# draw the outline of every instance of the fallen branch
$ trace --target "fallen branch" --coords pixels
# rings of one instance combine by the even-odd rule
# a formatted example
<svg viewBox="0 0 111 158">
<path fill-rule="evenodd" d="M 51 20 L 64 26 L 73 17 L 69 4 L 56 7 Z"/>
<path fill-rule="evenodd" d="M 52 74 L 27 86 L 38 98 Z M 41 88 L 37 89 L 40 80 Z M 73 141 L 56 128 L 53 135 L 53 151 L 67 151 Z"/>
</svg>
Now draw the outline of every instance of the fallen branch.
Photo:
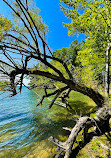
<svg viewBox="0 0 111 158">
<path fill-rule="evenodd" d="M 72 132 L 71 131 L 73 130 L 67 127 L 62 127 L 64 130 Z"/>
<path fill-rule="evenodd" d="M 83 147 L 88 143 L 89 143 L 94 136 L 98 136 L 102 135 L 106 132 L 108 132 L 110 128 L 109 126 L 109 122 L 110 116 L 109 107 L 103 107 L 98 110 L 94 118 L 86 117 L 88 116 L 80 117 L 76 124 L 73 128 L 74 129 L 69 130 L 69 128 L 62 128 L 71 132 L 66 142 L 61 142 L 58 140 L 52 137 L 51 136 L 50 140 L 59 147 L 63 149 L 64 149 L 65 153 L 64 158 L 67 158 L 76 157 L 76 156 Z M 74 149 L 73 150 L 73 146 L 76 141 L 77 137 L 81 130 L 83 130 L 83 137 L 82 141 L 78 142 L 78 146 Z M 93 131 L 89 133 L 88 132 L 89 129 L 94 126 L 94 131 Z"/>
<path fill-rule="evenodd" d="M 65 86 L 65 87 L 58 89 L 51 93 L 47 93 L 46 88 L 44 89 L 45 93 L 42 97 L 40 101 L 38 102 L 37 106 L 41 104 L 42 105 L 44 99 L 49 97 L 53 95 L 55 95 L 49 106 L 49 108 L 51 108 L 55 102 L 56 100 L 62 92 L 68 88 L 68 86 Z M 57 102 L 56 101 L 56 103 L 57 103 Z"/>
</svg>

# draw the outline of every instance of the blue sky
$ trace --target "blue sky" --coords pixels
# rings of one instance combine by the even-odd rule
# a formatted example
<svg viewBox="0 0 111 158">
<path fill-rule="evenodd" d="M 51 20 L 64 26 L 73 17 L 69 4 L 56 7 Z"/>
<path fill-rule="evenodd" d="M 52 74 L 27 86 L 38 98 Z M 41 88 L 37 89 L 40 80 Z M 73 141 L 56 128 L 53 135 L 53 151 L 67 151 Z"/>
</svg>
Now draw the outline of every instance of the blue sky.
<svg viewBox="0 0 111 158">
<path fill-rule="evenodd" d="M 83 35 L 79 35 L 79 37 L 76 37 L 76 35 L 72 37 L 70 37 L 68 36 L 68 32 L 67 28 L 63 27 L 62 21 L 63 22 L 68 23 L 70 20 L 66 18 L 62 11 L 60 11 L 59 2 L 60 4 L 59 0 L 35 0 L 36 2 L 37 7 L 41 10 L 40 14 L 42 17 L 44 22 L 48 25 L 49 29 L 48 38 L 48 43 L 51 49 L 53 50 L 60 49 L 64 47 L 69 47 L 70 43 L 76 39 L 78 39 L 80 42 L 84 37 Z M 0 0 L 0 13 L 5 16 L 7 16 L 10 20 L 11 18 L 10 9 L 8 8 L 2 0 Z"/>
</svg>

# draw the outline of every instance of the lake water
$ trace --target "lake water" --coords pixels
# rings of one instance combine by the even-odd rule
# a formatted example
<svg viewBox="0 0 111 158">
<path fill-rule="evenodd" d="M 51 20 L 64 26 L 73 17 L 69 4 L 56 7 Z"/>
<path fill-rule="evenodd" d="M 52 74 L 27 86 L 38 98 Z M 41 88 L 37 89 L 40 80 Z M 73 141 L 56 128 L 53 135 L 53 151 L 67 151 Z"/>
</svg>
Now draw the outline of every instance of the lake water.
<svg viewBox="0 0 111 158">
<path fill-rule="evenodd" d="M 61 128 L 64 126 L 68 126 L 66 125 L 74 124 L 74 120 L 72 118 L 72 114 L 71 114 L 65 109 L 59 106 L 55 105 L 49 110 L 48 108 L 49 102 L 46 98 L 42 106 L 35 107 L 43 92 L 40 90 L 37 91 L 38 95 L 32 91 L 29 90 L 24 87 L 22 93 L 15 96 L 11 98 L 7 98 L 1 101 L 0 102 L 0 158 L 20 158 L 24 157 L 33 158 L 44 158 L 53 157 L 55 147 L 52 143 L 48 141 L 49 136 L 53 136 L 62 140 L 65 140 L 68 133 Z"/>
</svg>

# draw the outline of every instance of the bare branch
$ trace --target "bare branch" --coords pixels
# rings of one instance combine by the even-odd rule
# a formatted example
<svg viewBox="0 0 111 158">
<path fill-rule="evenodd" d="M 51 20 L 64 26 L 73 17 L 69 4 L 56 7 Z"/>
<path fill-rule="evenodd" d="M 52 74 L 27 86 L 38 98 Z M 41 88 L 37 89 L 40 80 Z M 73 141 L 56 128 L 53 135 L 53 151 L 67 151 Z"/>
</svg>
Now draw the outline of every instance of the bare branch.
<svg viewBox="0 0 111 158">
<path fill-rule="evenodd" d="M 61 90 L 60 92 L 59 89 L 56 95 L 51 102 L 50 106 L 49 104 L 49 109 L 52 107 L 55 101 L 59 96 L 61 94 Z"/>
<path fill-rule="evenodd" d="M 26 19 L 29 24 L 32 31 L 34 35 L 34 38 L 33 39 L 36 45 L 38 52 L 39 56 L 40 54 L 38 42 L 36 36 L 36 35 L 30 22 L 27 16 L 22 8 L 23 7 L 24 9 L 24 6 L 20 0 L 16 0 L 16 1 L 18 4 L 20 8 Z M 26 27 L 28 28 L 28 26 Z M 24 20 L 24 22 L 25 22 L 25 21 Z M 26 25 L 25 24 L 25 26 L 26 26 Z M 28 30 L 29 30 L 30 29 L 28 29 Z M 31 32 L 30 31 L 30 33 L 31 33 Z"/>
<path fill-rule="evenodd" d="M 15 69 L 15 67 L 1 60 L 0 61 L 0 62 L 10 67 Z"/>
<path fill-rule="evenodd" d="M 57 139 L 51 136 L 49 139 L 49 141 L 53 142 L 53 143 L 64 150 L 66 150 L 64 146 L 63 147 L 64 143 L 63 143 Z"/>
<path fill-rule="evenodd" d="M 32 46 L 20 39 L 10 34 L 5 34 L 5 36 L 8 36 L 16 40 L 22 44 L 24 44 L 26 46 L 31 48 L 35 51 L 37 50 Z"/>
<path fill-rule="evenodd" d="M 67 86 L 56 90 L 53 92 L 48 94 L 46 91 L 45 96 L 44 94 L 41 100 L 41 101 L 38 102 L 37 106 L 41 104 L 42 104 L 42 103 L 44 99 L 56 94 L 56 98 L 55 96 L 51 103 L 49 107 L 50 109 L 61 92 L 67 89 L 68 87 Z"/>
<path fill-rule="evenodd" d="M 30 46 L 30 43 L 28 39 L 25 35 L 20 32 L 18 32 L 18 31 L 13 29 L 13 30 L 10 31 L 15 32 L 19 34 L 25 38 L 29 44 Z"/>
<path fill-rule="evenodd" d="M 28 11 L 28 4 L 27 0 L 26 1 L 26 8 Z"/>
<path fill-rule="evenodd" d="M 71 128 L 65 127 L 61 127 L 65 130 L 71 132 L 73 130 Z"/>
<path fill-rule="evenodd" d="M 15 67 L 15 68 L 19 68 L 18 67 L 15 62 L 9 54 L 4 51 L 4 53 L 3 53 L 6 57 Z"/>
<path fill-rule="evenodd" d="M 54 70 L 57 74 L 58 73 L 61 78 L 64 78 L 63 74 L 59 71 L 61 70 L 59 70 L 51 64 L 45 60 L 43 59 L 39 56 L 31 55 L 32 58 L 37 59 L 39 60 L 47 66 Z"/>
<path fill-rule="evenodd" d="M 107 106 L 100 108 L 96 113 L 96 117 L 93 118 L 93 119 L 89 117 L 85 116 L 84 117 L 80 117 L 76 124 L 71 130 L 70 132 L 71 132 L 68 138 L 65 142 L 61 142 L 58 140 L 52 137 L 49 138 L 49 140 L 50 140 L 59 147 L 63 149 L 65 149 L 65 154 L 64 158 L 66 158 L 75 157 L 78 153 L 86 144 L 90 142 L 93 137 L 93 136 L 97 135 L 95 136 L 103 135 L 107 130 L 108 132 L 110 127 L 109 124 L 109 120 L 111 116 L 110 114 L 109 107 L 105 107 Z M 86 129 L 83 131 L 87 133 L 83 133 L 83 137 L 82 141 L 78 142 L 78 146 L 76 146 L 73 150 L 73 146 L 76 141 L 77 137 L 79 133 L 82 129 Z M 88 133 L 88 130 L 92 127 L 94 126 L 96 127 L 93 132 Z M 97 126 L 96 125 L 94 120 L 96 120 L 99 127 L 100 130 L 101 128 L 101 132 L 99 131 Z M 66 128 L 65 128 L 66 130 L 68 129 Z"/>
<path fill-rule="evenodd" d="M 45 44 L 47 48 L 52 56 L 53 56 L 53 55 L 49 47 L 40 34 L 40 33 L 34 21 L 29 12 L 22 3 L 21 4 L 24 9 L 24 11 L 25 9 L 32 22 L 37 32 L 39 37 L 41 40 L 44 46 Z M 19 0 L 20 3 L 22 1 Z"/>
<path fill-rule="evenodd" d="M 23 81 L 24 74 L 22 74 L 20 78 L 20 87 L 19 90 L 20 88 L 20 93 L 21 93 Z"/>
<path fill-rule="evenodd" d="M 12 49 L 22 52 L 28 53 L 30 51 L 28 50 L 27 49 L 23 47 L 18 44 L 16 44 L 5 42 L 1 42 L 3 49 L 4 47 L 7 48 Z"/>
<path fill-rule="evenodd" d="M 35 39 L 32 34 L 30 30 L 25 21 L 17 11 L 5 0 L 3 0 L 12 10 L 16 15 L 20 18 L 24 25 L 26 27 L 32 38 L 35 42 L 36 43 Z M 19 6 L 20 8 L 20 5 Z"/>
<path fill-rule="evenodd" d="M 61 59 L 59 59 L 53 56 L 50 56 L 46 55 L 46 59 L 47 58 L 60 62 L 64 67 L 66 71 L 69 76 L 70 79 L 73 79 L 73 77 L 69 69 L 68 68 L 66 63 Z"/>
</svg>

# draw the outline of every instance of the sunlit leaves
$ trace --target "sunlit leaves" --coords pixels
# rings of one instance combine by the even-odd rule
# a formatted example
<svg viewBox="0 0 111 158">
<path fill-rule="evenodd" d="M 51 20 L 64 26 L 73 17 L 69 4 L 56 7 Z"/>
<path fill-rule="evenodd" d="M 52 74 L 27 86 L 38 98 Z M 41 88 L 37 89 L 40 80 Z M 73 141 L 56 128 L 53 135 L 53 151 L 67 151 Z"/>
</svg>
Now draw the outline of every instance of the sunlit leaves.
<svg viewBox="0 0 111 158">
<path fill-rule="evenodd" d="M 41 31 L 42 34 L 43 32 L 43 34 L 48 32 L 48 28 L 43 21 L 41 16 L 39 14 L 40 10 L 36 7 L 36 3 L 35 5 L 34 2 L 30 0 L 29 2 L 28 0 L 28 8 L 25 10 L 24 8 L 22 11 L 19 4 L 20 3 L 14 2 L 14 8 L 16 8 L 16 9 L 19 14 L 25 21 L 26 22 L 27 20 L 27 23 L 26 23 L 29 28 L 30 28 L 30 23 L 31 25 L 34 30 L 34 26 L 30 18 L 27 13 L 28 13 L 28 11 L 31 16 L 39 31 Z M 29 32 L 21 21 L 21 20 L 13 11 L 13 18 L 15 22 L 16 26 L 18 26 L 19 30 L 19 31 L 24 32 L 24 31 L 28 33 Z M 26 2 L 25 1 L 21 3 L 24 4 L 25 9 L 26 7 L 25 4 Z"/>
<path fill-rule="evenodd" d="M 69 64 L 76 65 L 76 61 L 77 53 L 81 48 L 82 47 L 82 43 L 79 43 L 78 40 L 76 40 L 72 42 L 69 48 L 63 48 L 55 51 L 57 52 L 54 52 L 54 56 L 63 60 L 69 65 Z"/>
<path fill-rule="evenodd" d="M 86 35 L 85 43 L 81 50 L 82 51 L 78 51 L 77 62 L 79 61 L 80 62 L 82 66 L 79 70 L 82 75 L 81 74 L 80 76 L 78 71 L 78 76 L 86 81 L 86 79 L 93 80 L 97 79 L 98 75 L 102 75 L 102 71 L 105 71 L 105 67 L 106 57 L 105 52 L 107 47 L 110 40 L 111 32 L 110 34 L 111 26 L 111 13 L 110 15 L 111 8 L 111 4 L 109 0 L 108 1 L 102 0 L 94 1 L 96 0 L 61 0 L 61 9 L 67 17 L 71 19 L 71 22 L 68 24 L 63 24 L 68 28 L 69 34 L 70 35 L 72 35 L 76 33 L 82 33 Z"/>
<path fill-rule="evenodd" d="M 111 4 L 109 3 L 106 4 L 104 0 L 100 1 L 102 0 L 95 1 L 95 0 L 90 1 L 90 0 L 87 1 L 83 0 L 75 1 L 77 0 L 62 0 L 62 2 L 61 9 L 68 18 L 71 18 L 71 23 L 69 24 L 65 24 L 65 26 L 67 26 L 69 30 L 69 33 L 70 35 L 75 33 L 76 32 L 88 34 L 91 30 L 98 29 L 100 30 L 101 28 L 101 26 L 107 27 L 108 24 L 109 26 L 109 19 L 111 19 L 111 16 L 110 11 L 108 14 L 107 11 L 108 10 L 110 10 Z M 106 15 L 107 13 L 107 16 Z"/>
<path fill-rule="evenodd" d="M 11 27 L 12 26 L 11 21 L 4 17 L 0 15 L 0 40 L 6 32 L 9 31 L 9 30 Z"/>
</svg>

